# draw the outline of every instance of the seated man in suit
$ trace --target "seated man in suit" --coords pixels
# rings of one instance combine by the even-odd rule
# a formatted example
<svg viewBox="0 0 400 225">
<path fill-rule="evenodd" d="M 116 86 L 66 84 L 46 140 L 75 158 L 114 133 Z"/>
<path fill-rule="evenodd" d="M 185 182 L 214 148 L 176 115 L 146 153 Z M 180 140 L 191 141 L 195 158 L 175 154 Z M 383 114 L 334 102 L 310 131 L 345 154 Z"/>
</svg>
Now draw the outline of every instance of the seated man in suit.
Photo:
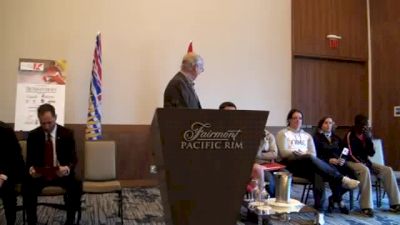
<svg viewBox="0 0 400 225">
<path fill-rule="evenodd" d="M 0 121 L 0 142 L 2 145 L 0 152 L 0 198 L 2 199 L 4 207 L 6 219 L 8 225 L 12 225 L 15 223 L 16 215 L 16 199 L 15 184 L 21 181 L 23 176 L 24 168 L 24 164 L 21 152 L 21 148 L 15 135 L 14 131 L 4 123 Z"/>
<path fill-rule="evenodd" d="M 28 224 L 33 225 L 37 223 L 37 217 L 36 213 L 37 203 L 37 197 L 45 186 L 60 186 L 66 190 L 65 202 L 67 210 L 67 219 L 65 224 L 73 224 L 76 211 L 80 208 L 80 201 L 82 190 L 82 182 L 76 179 L 74 169 L 77 162 L 77 156 L 75 148 L 75 142 L 72 131 L 56 123 L 56 115 L 54 107 L 49 104 L 42 104 L 38 109 L 39 127 L 29 132 L 27 143 L 27 157 L 26 164 L 29 175 L 23 187 L 24 199 L 24 203 L 27 213 Z"/>
</svg>

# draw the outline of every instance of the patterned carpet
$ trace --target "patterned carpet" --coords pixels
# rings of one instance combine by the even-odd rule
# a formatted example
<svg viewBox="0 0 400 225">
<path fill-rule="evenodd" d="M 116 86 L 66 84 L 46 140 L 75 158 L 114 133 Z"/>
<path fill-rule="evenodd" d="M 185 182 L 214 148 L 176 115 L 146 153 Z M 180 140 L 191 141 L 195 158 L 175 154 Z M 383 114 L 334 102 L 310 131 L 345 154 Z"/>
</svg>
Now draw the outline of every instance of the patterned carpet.
<svg viewBox="0 0 400 225">
<path fill-rule="evenodd" d="M 370 218 L 366 217 L 361 214 L 357 198 L 358 192 L 356 189 L 354 192 L 354 205 L 349 215 L 340 214 L 339 212 L 331 213 L 325 213 L 325 225 L 400 225 L 400 214 L 396 214 L 388 211 L 389 205 L 387 195 L 385 197 L 382 201 L 382 207 L 374 209 L 375 214 L 375 218 Z M 283 222 L 276 219 L 271 220 L 272 224 L 277 225 L 288 225 L 286 224 L 294 225 L 313 224 L 314 215 L 310 213 L 308 214 L 296 215 L 292 215 L 290 220 L 288 223 L 287 221 Z M 300 200 L 302 190 L 303 186 L 295 185 L 292 187 L 291 197 Z M 347 206 L 349 206 L 349 194 L 347 193 L 343 198 L 343 199 Z M 311 190 L 308 205 L 313 205 L 312 191 Z M 253 225 L 256 223 L 242 222 L 237 223 L 241 225 L 243 224 L 248 225 Z M 326 195 L 329 197 L 330 193 L 329 188 Z M 375 199 L 374 200 L 374 205 L 376 206 Z M 375 198 L 375 191 L 373 197 Z"/>
<path fill-rule="evenodd" d="M 132 188 L 128 189 L 124 189 L 123 198 L 124 196 L 124 225 L 164 225 L 162 217 L 162 207 L 160 201 L 160 194 L 158 188 Z M 83 198 L 83 207 L 81 225 L 108 225 L 115 224 L 120 225 L 121 222 L 118 216 L 117 205 L 118 200 L 116 194 L 104 194 L 102 195 L 85 195 Z M 345 215 L 337 213 L 325 214 L 325 224 L 330 225 L 391 225 L 400 224 L 400 215 L 391 213 L 387 211 L 388 205 L 388 199 L 384 198 L 381 209 L 376 209 L 376 214 L 375 218 L 366 218 L 359 213 L 358 205 L 355 201 L 355 207 L 349 215 Z M 65 220 L 65 211 L 43 206 L 38 206 L 38 216 L 39 224 L 59 225 L 63 225 Z M 288 224 L 295 225 L 312 224 L 312 215 L 304 214 L 300 216 L 292 216 L 290 222 L 282 222 L 278 220 L 272 220 L 273 224 Z M 53 202 L 63 202 L 62 197 L 41 197 L 38 201 Z M 301 192 L 301 186 L 294 185 L 292 189 L 292 197 L 299 199 Z M 5 225 L 4 211 L 0 209 L 0 224 Z M 17 216 L 17 225 L 22 225 L 22 212 L 20 211 Z M 237 224 L 252 224 L 250 223 L 238 222 Z M 313 204 L 311 199 L 308 204 Z M 348 200 L 348 195 L 344 198 Z"/>
</svg>

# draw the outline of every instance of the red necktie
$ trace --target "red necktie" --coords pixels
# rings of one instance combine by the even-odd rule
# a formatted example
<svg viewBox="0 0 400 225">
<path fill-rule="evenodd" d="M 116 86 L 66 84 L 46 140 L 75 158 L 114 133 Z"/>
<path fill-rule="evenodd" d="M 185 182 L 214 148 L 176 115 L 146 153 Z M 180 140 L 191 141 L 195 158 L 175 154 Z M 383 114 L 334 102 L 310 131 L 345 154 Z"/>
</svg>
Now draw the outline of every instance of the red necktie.
<svg viewBox="0 0 400 225">
<path fill-rule="evenodd" d="M 53 145 L 52 141 L 51 136 L 49 133 L 46 133 L 47 139 L 46 137 L 45 148 L 45 158 L 44 163 L 45 161 L 45 167 L 53 167 L 54 155 L 53 149 Z"/>
</svg>

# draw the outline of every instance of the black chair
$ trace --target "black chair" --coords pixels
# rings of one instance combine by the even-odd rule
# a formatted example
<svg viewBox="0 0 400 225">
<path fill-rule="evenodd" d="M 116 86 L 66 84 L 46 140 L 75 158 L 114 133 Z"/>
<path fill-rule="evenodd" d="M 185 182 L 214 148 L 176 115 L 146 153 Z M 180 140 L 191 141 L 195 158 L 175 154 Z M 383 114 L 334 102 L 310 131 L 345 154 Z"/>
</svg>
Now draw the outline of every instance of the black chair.
<svg viewBox="0 0 400 225">
<path fill-rule="evenodd" d="M 66 191 L 62 187 L 54 186 L 46 186 L 41 192 L 38 197 L 38 205 L 46 206 L 61 210 L 66 210 L 65 200 L 64 199 L 64 203 L 56 203 L 40 201 L 40 197 L 45 197 L 52 196 L 50 197 L 63 196 L 65 199 L 65 195 Z M 19 143 L 21 147 L 23 159 L 26 161 L 27 149 L 27 144 L 25 140 L 20 140 Z M 25 225 L 25 219 L 26 215 L 25 210 L 23 206 L 19 205 L 18 207 L 17 205 L 17 210 L 22 210 L 23 212 L 23 224 Z M 81 216 L 81 210 L 79 209 L 77 213 L 77 217 L 78 219 L 77 224 L 79 224 L 79 219 Z M 17 185 L 17 193 L 21 194 L 21 185 Z"/>
<path fill-rule="evenodd" d="M 292 183 L 298 185 L 304 185 L 300 201 L 304 203 L 305 204 L 307 204 L 308 199 L 310 191 L 312 191 L 313 187 L 313 186 L 312 182 L 305 178 L 297 177 L 293 177 Z M 349 190 L 349 204 L 350 211 L 354 206 L 354 201 L 353 203 L 354 195 L 354 190 Z"/>
</svg>

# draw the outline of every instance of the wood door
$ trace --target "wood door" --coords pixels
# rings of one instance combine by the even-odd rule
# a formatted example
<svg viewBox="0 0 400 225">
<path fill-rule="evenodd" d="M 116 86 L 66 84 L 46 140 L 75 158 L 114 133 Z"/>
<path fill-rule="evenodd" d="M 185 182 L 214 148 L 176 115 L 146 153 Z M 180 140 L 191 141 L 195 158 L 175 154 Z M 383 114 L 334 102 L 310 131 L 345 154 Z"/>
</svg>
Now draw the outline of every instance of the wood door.
<svg viewBox="0 0 400 225">
<path fill-rule="evenodd" d="M 383 143 L 385 156 L 386 164 L 392 166 L 394 170 L 400 170 L 400 140 L 399 136 L 400 126 L 400 117 L 394 117 L 394 106 L 400 106 L 400 44 L 400 16 L 399 12 L 400 8 L 400 1 L 396 0 L 370 0 L 371 30 L 372 66 L 372 123 L 374 135 L 383 139 Z"/>
<path fill-rule="evenodd" d="M 293 54 L 297 56 L 305 56 L 361 61 L 366 61 L 368 57 L 367 38 L 367 15 L 366 0 L 292 0 Z M 329 40 L 325 37 L 329 34 L 333 34 L 343 37 L 339 42 L 339 47 L 335 49 L 329 47 Z"/>
<path fill-rule="evenodd" d="M 292 106 L 301 110 L 304 114 L 304 119 L 303 123 L 307 125 L 316 125 L 319 119 L 327 115 L 331 115 L 339 126 L 351 126 L 353 123 L 353 116 L 359 113 L 368 113 L 368 78 L 364 63 L 358 63 L 339 61 L 321 59 L 321 60 L 308 58 L 296 57 L 293 62 L 292 97 Z"/>
</svg>

